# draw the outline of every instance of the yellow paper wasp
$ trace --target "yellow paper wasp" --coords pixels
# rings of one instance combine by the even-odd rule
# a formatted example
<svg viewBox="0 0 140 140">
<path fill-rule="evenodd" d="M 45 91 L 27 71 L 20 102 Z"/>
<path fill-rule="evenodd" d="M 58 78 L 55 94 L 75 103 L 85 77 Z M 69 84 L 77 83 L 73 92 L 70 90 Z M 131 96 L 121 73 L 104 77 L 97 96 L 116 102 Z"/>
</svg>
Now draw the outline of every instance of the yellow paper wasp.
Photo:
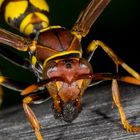
<svg viewBox="0 0 140 140">
<path fill-rule="evenodd" d="M 60 26 L 50 26 L 48 16 L 49 11 L 49 7 L 45 0 L 2 0 L 0 3 L 1 13 L 6 22 L 12 27 L 17 29 L 28 37 L 22 37 L 14 34 L 3 29 L 0 29 L 0 43 L 10 46 L 20 51 L 27 51 L 30 59 L 25 59 L 25 60 L 7 55 L 3 48 L 1 48 L 1 56 L 18 65 L 20 65 L 24 68 L 31 69 L 37 78 L 37 83 L 28 86 L 10 79 L 10 78 L 0 75 L 0 83 L 1 85 L 14 90 L 20 91 L 22 96 L 26 96 L 23 100 L 23 107 L 29 121 L 35 132 L 36 136 L 38 140 L 42 140 L 43 139 L 42 135 L 40 131 L 40 126 L 38 121 L 35 115 L 29 106 L 29 104 L 34 103 L 42 103 L 46 99 L 49 94 L 53 100 L 53 110 L 55 118 L 61 119 L 67 122 L 71 122 L 77 117 L 81 110 L 81 99 L 85 91 L 94 81 L 101 80 L 112 80 L 112 90 L 113 102 L 118 108 L 120 115 L 122 124 L 126 130 L 132 132 L 136 132 L 140 131 L 140 127 L 136 126 L 130 125 L 127 120 L 121 104 L 119 90 L 117 80 L 133 84 L 140 85 L 140 75 L 115 54 L 112 49 L 99 40 L 93 40 L 87 48 L 88 55 L 89 55 L 88 59 L 83 59 L 82 52 L 81 39 L 87 35 L 91 27 L 103 10 L 109 4 L 110 0 L 92 0 L 88 5 L 81 13 L 71 30 L 65 28 Z M 133 76 L 120 76 L 107 73 L 94 73 L 91 66 L 89 62 L 92 58 L 95 51 L 98 47 L 102 48 L 114 62 L 116 66 L 121 65 L 126 71 Z"/>
</svg>

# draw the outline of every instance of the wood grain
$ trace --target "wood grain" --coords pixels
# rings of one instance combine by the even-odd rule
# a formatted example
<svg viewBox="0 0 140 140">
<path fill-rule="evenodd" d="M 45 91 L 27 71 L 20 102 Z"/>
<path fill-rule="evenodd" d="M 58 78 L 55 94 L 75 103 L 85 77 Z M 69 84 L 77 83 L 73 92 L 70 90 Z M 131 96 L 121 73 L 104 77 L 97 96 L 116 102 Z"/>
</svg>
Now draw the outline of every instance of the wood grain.
<svg viewBox="0 0 140 140">
<path fill-rule="evenodd" d="M 106 82 L 88 89 L 85 94 L 83 101 L 83 110 L 75 120 L 70 124 L 63 122 L 64 121 L 55 120 L 51 111 L 51 107 L 52 101 L 50 100 L 40 105 L 32 105 L 32 108 L 35 112 L 42 126 L 41 131 L 44 137 L 44 140 L 140 140 L 140 134 L 135 134 L 127 133 L 123 128 L 121 124 L 118 112 L 116 106 L 112 111 L 111 106 L 112 106 L 111 87 L 111 82 Z M 21 105 L 9 108 L 0 112 L 0 140 L 36 140 L 35 134 L 26 118 L 23 110 Z M 136 86 L 128 85 L 121 83 L 119 83 L 122 97 L 122 101 L 126 115 L 127 115 L 128 121 L 134 124 L 140 125 L 140 87 Z"/>
</svg>

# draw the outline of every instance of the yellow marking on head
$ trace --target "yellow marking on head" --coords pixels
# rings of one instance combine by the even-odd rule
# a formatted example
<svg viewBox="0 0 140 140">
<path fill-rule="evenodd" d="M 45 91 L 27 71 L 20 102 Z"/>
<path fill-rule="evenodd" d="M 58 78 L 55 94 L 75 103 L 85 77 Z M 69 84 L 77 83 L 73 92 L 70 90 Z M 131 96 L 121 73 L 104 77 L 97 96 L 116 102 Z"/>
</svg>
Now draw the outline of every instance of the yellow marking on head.
<svg viewBox="0 0 140 140">
<path fill-rule="evenodd" d="M 49 12 L 49 7 L 46 1 L 44 0 L 29 0 L 33 5 L 41 10 L 44 10 Z"/>
<path fill-rule="evenodd" d="M 44 62 L 43 67 L 45 67 L 48 61 L 57 57 L 71 54 L 78 54 L 81 58 L 82 55 L 80 51 L 72 50 L 70 51 L 66 51 L 60 52 L 54 55 L 47 58 Z"/>
<path fill-rule="evenodd" d="M 57 64 L 60 60 L 61 62 L 63 58 L 61 59 L 54 60 Z M 72 58 L 75 60 L 79 61 L 80 58 Z"/>
<path fill-rule="evenodd" d="M 1 6 L 4 1 L 5 0 L 1 0 L 0 3 L 0 8 Z"/>
<path fill-rule="evenodd" d="M 31 32 L 32 34 L 34 29 L 33 24 L 36 23 L 41 24 L 43 21 L 44 26 L 43 24 L 43 28 L 45 28 L 49 25 L 49 21 L 48 17 L 41 13 L 35 12 L 36 13 L 32 13 L 26 16 L 23 20 L 20 25 L 20 31 L 26 34 L 27 35 L 31 34 Z M 36 16 L 36 18 L 33 17 Z M 47 24 L 44 24 L 45 23 Z"/>
<path fill-rule="evenodd" d="M 10 19 L 14 20 L 14 18 L 18 18 L 21 14 L 23 14 L 28 6 L 28 2 L 26 1 L 12 1 L 8 3 L 5 10 L 5 19 L 8 23 L 8 18 L 12 18 Z"/>
</svg>

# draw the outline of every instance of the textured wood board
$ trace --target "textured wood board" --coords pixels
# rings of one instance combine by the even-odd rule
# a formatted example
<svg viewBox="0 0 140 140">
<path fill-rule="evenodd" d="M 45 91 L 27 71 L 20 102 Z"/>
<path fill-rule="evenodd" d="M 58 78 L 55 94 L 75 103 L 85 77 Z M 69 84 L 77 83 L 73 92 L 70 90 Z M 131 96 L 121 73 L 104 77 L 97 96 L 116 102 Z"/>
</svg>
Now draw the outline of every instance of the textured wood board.
<svg viewBox="0 0 140 140">
<path fill-rule="evenodd" d="M 51 111 L 51 107 L 52 101 L 50 100 L 40 105 L 32 105 L 32 109 L 35 111 L 38 118 L 42 126 L 41 131 L 44 137 L 44 140 L 140 140 L 140 134 L 131 134 L 126 132 L 121 125 L 119 116 L 116 107 L 112 110 L 111 107 L 112 104 L 111 89 L 110 83 L 105 83 L 93 87 L 87 90 L 83 99 L 83 110 L 75 120 L 70 124 L 56 120 L 55 120 Z M 32 129 L 29 123 L 26 118 L 23 110 L 22 105 L 18 106 L 7 109 L 0 112 L 0 140 L 35 140 L 36 138 Z M 125 112 L 129 121 L 134 124 L 140 125 L 140 87 L 136 86 L 128 85 L 120 83 L 120 89 L 122 97 L 122 100 Z"/>
</svg>

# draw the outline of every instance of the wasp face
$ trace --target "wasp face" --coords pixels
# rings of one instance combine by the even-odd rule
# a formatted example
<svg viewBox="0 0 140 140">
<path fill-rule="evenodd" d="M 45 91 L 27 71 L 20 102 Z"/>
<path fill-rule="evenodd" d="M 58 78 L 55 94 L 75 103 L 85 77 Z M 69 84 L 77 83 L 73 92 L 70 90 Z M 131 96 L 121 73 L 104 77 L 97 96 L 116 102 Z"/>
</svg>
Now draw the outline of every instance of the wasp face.
<svg viewBox="0 0 140 140">
<path fill-rule="evenodd" d="M 88 79 L 77 79 L 77 77 L 84 74 L 88 74 L 92 72 L 92 69 L 90 65 L 86 60 L 80 58 L 76 58 L 74 59 L 64 59 L 50 62 L 47 66 L 44 73 L 44 76 L 48 78 L 60 77 L 64 80 L 62 81 L 56 81 L 49 84 L 48 85 L 48 89 L 50 93 L 54 100 L 54 108 L 55 116 L 61 118 L 66 121 L 69 122 L 76 118 L 79 112 L 81 107 L 80 104 L 80 99 L 83 94 L 84 91 L 87 87 L 90 82 L 90 80 Z"/>
</svg>

